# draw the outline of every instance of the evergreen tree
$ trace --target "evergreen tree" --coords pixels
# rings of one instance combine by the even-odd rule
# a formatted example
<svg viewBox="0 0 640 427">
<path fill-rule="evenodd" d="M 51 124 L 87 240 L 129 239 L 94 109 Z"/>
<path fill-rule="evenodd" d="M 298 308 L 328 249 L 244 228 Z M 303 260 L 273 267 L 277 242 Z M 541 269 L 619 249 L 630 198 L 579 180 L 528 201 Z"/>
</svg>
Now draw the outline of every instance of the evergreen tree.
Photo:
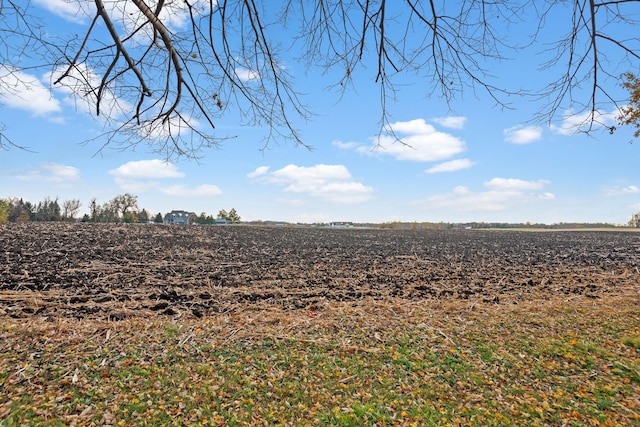
<svg viewBox="0 0 640 427">
<path fill-rule="evenodd" d="M 241 222 L 241 218 L 240 216 L 235 209 L 236 208 L 232 208 L 229 212 L 227 216 L 227 221 L 230 223 L 239 223 Z"/>
<path fill-rule="evenodd" d="M 52 200 L 48 197 L 37 204 L 35 219 L 38 221 L 61 221 L 62 217 L 61 213 L 61 209 L 57 198 Z"/>
<path fill-rule="evenodd" d="M 149 215 L 145 208 L 141 210 L 141 211 L 137 213 L 137 218 L 139 223 L 148 223 L 149 221 Z"/>
</svg>

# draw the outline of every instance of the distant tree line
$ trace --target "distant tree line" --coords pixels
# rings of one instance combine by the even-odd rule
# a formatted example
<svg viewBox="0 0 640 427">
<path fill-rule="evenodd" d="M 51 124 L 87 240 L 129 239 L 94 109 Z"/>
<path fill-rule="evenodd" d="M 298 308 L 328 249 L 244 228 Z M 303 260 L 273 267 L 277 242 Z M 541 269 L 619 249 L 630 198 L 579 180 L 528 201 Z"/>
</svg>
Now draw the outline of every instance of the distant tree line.
<svg viewBox="0 0 640 427">
<path fill-rule="evenodd" d="M 53 199 L 47 197 L 36 205 L 21 198 L 0 199 L 0 222 L 59 221 L 78 221 L 77 216 L 82 205 L 78 199 L 65 200 L 60 202 L 58 198 Z M 89 213 L 85 214 L 79 221 L 83 222 L 106 223 L 163 223 L 163 215 L 159 212 L 154 216 L 145 209 L 139 209 L 137 200 L 137 196 L 126 193 L 118 196 L 100 205 L 96 198 L 92 198 L 88 206 Z M 491 228 L 498 229 L 521 228 L 547 229 L 566 228 L 599 228 L 614 227 L 610 223 L 567 223 L 563 222 L 555 224 L 528 223 L 495 223 L 477 222 L 463 223 L 401 222 L 397 221 L 380 224 L 358 224 L 364 226 L 394 229 L 442 229 L 465 228 Z M 241 218 L 234 207 L 229 211 L 221 209 L 216 217 L 203 212 L 195 218 L 195 224 L 215 224 L 217 220 L 223 219 L 227 223 L 241 223 Z M 640 228 L 640 212 L 633 214 L 627 225 L 631 227 Z"/>
<path fill-rule="evenodd" d="M 92 198 L 88 205 L 88 213 L 84 214 L 82 218 L 77 218 L 83 203 L 76 199 L 60 201 L 57 197 L 53 199 L 49 197 L 35 204 L 20 198 L 12 198 L 0 199 L 0 222 L 59 221 L 105 223 L 163 223 L 163 216 L 160 212 L 154 215 L 145 209 L 139 209 L 137 196 L 127 193 L 117 196 L 106 202 L 99 204 L 96 198 Z M 238 223 L 241 219 L 234 208 L 229 211 L 221 210 L 218 214 L 217 219 L 224 218 L 227 223 Z M 216 219 L 204 212 L 196 219 L 196 223 L 203 224 L 214 224 Z"/>
<path fill-rule="evenodd" d="M 219 211 L 218 215 L 214 218 L 213 216 L 203 212 L 195 219 L 195 224 L 215 224 L 217 219 L 219 220 L 222 219 L 227 223 L 241 223 L 241 217 L 233 207 L 229 212 L 223 209 Z"/>
<path fill-rule="evenodd" d="M 605 228 L 613 228 L 618 226 L 607 223 L 572 223 L 562 222 L 553 224 L 535 223 L 528 222 L 524 223 L 471 222 L 465 223 L 451 223 L 441 222 L 437 223 L 427 222 L 402 222 L 397 221 L 380 224 L 365 224 L 366 226 L 387 229 L 436 229 L 440 230 L 445 229 L 543 229 L 582 229 Z M 632 220 L 627 225 L 631 227 L 640 227 L 640 212 L 633 216 Z"/>
<path fill-rule="evenodd" d="M 137 196 L 126 193 L 117 196 L 101 205 L 98 203 L 96 198 L 92 198 L 88 205 L 89 213 L 84 215 L 81 221 L 84 222 L 107 223 L 115 222 L 134 223 L 147 223 L 151 221 L 159 223 L 163 222 L 162 213 L 158 213 L 154 218 L 146 209 L 139 209 L 137 200 Z"/>
<path fill-rule="evenodd" d="M 57 197 L 53 199 L 48 197 L 36 204 L 26 201 L 22 198 L 14 198 L 0 199 L 0 222 L 58 221 L 75 221 L 108 223 L 113 222 L 148 222 L 151 218 L 148 212 L 144 209 L 139 209 L 137 205 L 137 196 L 128 193 L 114 197 L 112 200 L 99 205 L 94 197 L 89 204 L 89 213 L 84 215 L 81 219 L 77 219 L 82 203 L 76 199 L 60 201 Z M 154 219 L 162 223 L 162 216 L 159 212 Z"/>
<path fill-rule="evenodd" d="M 59 202 L 58 198 L 52 199 L 48 197 L 36 204 L 26 201 L 21 198 L 16 198 L 0 199 L 0 222 L 56 221 L 74 221 L 77 214 L 81 206 L 80 201 L 75 199 Z"/>
</svg>

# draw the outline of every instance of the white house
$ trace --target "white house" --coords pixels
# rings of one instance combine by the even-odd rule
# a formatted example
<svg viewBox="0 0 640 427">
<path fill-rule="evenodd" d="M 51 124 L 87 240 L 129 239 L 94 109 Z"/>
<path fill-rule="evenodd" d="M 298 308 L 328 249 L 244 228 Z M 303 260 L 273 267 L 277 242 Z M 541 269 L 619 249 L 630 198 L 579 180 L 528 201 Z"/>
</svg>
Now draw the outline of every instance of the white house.
<svg viewBox="0 0 640 427">
<path fill-rule="evenodd" d="M 163 221 L 164 224 L 194 224 L 197 217 L 195 213 L 181 210 L 173 210 L 165 215 Z"/>
</svg>

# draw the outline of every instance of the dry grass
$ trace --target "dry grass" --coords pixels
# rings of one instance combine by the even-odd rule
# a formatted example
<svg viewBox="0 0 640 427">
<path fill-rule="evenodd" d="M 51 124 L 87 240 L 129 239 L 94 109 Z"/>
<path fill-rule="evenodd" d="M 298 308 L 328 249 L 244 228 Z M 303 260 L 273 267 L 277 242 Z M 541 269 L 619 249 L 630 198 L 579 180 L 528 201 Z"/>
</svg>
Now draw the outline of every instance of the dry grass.
<svg viewBox="0 0 640 427">
<path fill-rule="evenodd" d="M 137 316 L 118 322 L 90 320 L 32 318 L 27 321 L 4 318 L 0 330 L 0 425 L 156 425 L 160 424 L 195 425 L 499 425 L 512 424 L 543 425 L 640 425 L 640 297 L 631 289 L 626 293 L 595 300 L 581 296 L 492 304 L 479 301 L 401 300 L 333 302 L 305 310 L 285 310 L 261 304 L 231 306 L 227 312 L 199 319 Z"/>
</svg>

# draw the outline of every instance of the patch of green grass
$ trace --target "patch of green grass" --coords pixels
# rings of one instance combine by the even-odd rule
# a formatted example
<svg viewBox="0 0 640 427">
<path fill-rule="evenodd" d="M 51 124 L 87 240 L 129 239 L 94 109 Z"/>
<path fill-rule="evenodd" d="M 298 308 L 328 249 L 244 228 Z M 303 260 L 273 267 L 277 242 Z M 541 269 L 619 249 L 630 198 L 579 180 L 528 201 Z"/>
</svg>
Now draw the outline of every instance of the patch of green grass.
<svg viewBox="0 0 640 427">
<path fill-rule="evenodd" d="M 640 336 L 629 336 L 622 339 L 623 344 L 635 349 L 640 352 Z"/>
</svg>

